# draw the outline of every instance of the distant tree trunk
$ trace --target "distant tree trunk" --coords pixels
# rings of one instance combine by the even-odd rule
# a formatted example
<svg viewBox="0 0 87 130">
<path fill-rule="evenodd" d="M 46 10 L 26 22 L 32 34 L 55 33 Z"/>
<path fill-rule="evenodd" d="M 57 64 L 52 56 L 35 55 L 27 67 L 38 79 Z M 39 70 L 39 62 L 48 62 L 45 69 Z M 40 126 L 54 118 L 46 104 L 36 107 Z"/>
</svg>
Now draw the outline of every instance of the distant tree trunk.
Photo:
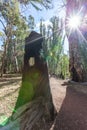
<svg viewBox="0 0 87 130">
<path fill-rule="evenodd" d="M 5 63 L 6 65 L 5 60 L 6 62 L 6 46 L 7 44 L 5 42 L 4 49 L 2 59 L 1 72 L 1 77 L 3 77 L 3 73 L 6 73 Z"/>
<path fill-rule="evenodd" d="M 16 65 L 15 69 L 16 67 L 16 72 L 19 72 L 18 60 L 16 56 L 15 57 L 15 67 Z"/>
<path fill-rule="evenodd" d="M 22 85 L 20 89 L 19 94 L 15 108 L 15 109 L 17 112 L 13 114 L 13 120 L 15 116 L 15 115 L 19 117 L 19 115 L 21 115 L 22 118 L 20 124 L 20 129 L 23 130 L 27 130 L 25 129 L 32 130 L 33 127 L 33 129 L 36 130 L 36 124 L 41 121 L 42 117 L 47 121 L 49 120 L 53 120 L 54 118 L 54 107 L 53 105 L 51 92 L 50 90 L 49 79 L 47 65 L 43 58 L 40 57 L 40 51 L 42 48 L 42 44 L 43 40 L 42 35 L 39 34 L 35 32 L 31 32 L 30 36 L 27 38 L 26 39 L 25 49 L 24 62 L 23 76 L 22 81 Z M 24 114 L 20 114 L 18 114 L 23 112 L 23 109 L 21 109 L 20 110 L 21 106 L 23 108 L 24 104 L 26 109 L 25 108 Z M 28 103 L 27 107 L 26 108 L 26 103 Z"/>
<path fill-rule="evenodd" d="M 79 31 L 78 33 L 78 30 L 75 30 L 71 31 L 71 29 L 67 27 L 68 19 L 69 18 L 79 13 L 79 15 L 81 15 L 83 21 L 85 15 L 87 14 L 87 9 L 86 4 L 87 6 L 87 0 L 67 0 L 66 13 L 66 30 L 69 43 L 69 53 L 70 57 L 69 66 L 70 71 L 72 80 L 75 81 L 79 82 L 83 82 L 87 81 L 87 73 L 83 65 L 82 60 L 82 56 L 80 48 L 82 43 L 81 42 L 82 38 L 83 39 L 79 33 L 79 32 L 80 32 L 82 33 L 83 37 L 87 39 L 84 35 L 84 32 L 87 32 L 87 28 L 85 28 L 85 30 L 82 29 L 84 25 L 81 24 L 81 27 L 79 27 Z"/>
<path fill-rule="evenodd" d="M 18 61 L 16 53 L 16 44 L 15 42 L 13 47 L 14 59 L 14 72 L 17 72 L 15 73 L 19 72 L 19 68 Z"/>
</svg>

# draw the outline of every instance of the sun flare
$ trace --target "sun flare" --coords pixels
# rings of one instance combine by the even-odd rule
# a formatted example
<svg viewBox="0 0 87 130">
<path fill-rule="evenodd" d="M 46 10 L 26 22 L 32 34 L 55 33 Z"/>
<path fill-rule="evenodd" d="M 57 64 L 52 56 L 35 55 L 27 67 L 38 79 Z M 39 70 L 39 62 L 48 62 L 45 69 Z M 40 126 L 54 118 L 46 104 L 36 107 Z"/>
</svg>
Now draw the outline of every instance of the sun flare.
<svg viewBox="0 0 87 130">
<path fill-rule="evenodd" d="M 76 29 L 80 26 L 81 22 L 81 20 L 80 16 L 76 15 L 73 16 L 68 19 L 68 27 L 72 29 Z"/>
</svg>

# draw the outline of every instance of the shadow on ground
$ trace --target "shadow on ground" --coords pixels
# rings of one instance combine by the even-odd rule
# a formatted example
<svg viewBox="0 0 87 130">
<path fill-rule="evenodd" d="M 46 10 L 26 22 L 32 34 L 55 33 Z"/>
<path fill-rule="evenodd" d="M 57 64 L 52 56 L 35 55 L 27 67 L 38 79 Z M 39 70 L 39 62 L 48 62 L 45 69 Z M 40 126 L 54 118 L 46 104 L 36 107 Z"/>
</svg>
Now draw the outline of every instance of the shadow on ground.
<svg viewBox="0 0 87 130">
<path fill-rule="evenodd" d="M 66 95 L 61 107 L 55 121 L 54 127 L 55 128 L 51 130 L 87 130 L 87 95 L 85 95 L 81 93 L 74 91 L 76 90 L 72 88 L 74 87 L 70 85 L 70 84 L 66 82 L 63 84 L 61 85 L 63 86 L 67 85 L 66 91 Z"/>
<path fill-rule="evenodd" d="M 87 95 L 83 93 L 76 91 L 74 87 L 74 84 L 71 84 L 67 82 L 66 81 L 63 85 L 62 83 L 60 87 L 64 87 L 65 88 L 66 86 L 66 95 L 63 101 L 59 111 L 57 114 L 56 118 L 54 122 L 48 122 L 48 123 L 43 120 L 43 123 L 41 129 L 34 129 L 37 130 L 87 130 Z M 76 86 L 79 87 L 79 86 L 80 85 Z M 60 101 L 58 100 L 57 100 L 58 102 Z M 54 90 L 56 91 L 55 88 Z"/>
<path fill-rule="evenodd" d="M 6 82 L 0 83 L 0 90 L 3 86 L 10 85 L 13 83 L 18 83 L 16 82 L 21 81 L 21 77 L 17 79 L 6 79 Z M 5 81 L 5 80 L 4 79 L 4 81 Z"/>
</svg>

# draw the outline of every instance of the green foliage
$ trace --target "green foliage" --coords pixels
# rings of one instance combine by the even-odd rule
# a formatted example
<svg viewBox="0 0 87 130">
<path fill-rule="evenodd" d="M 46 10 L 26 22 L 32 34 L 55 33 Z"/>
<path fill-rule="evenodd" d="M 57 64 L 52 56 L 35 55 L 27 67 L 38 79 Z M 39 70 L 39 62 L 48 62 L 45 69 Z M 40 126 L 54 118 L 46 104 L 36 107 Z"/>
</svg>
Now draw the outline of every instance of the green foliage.
<svg viewBox="0 0 87 130">
<path fill-rule="evenodd" d="M 49 72 L 50 74 L 54 74 L 60 77 L 61 77 L 61 74 L 63 78 L 66 78 L 67 77 L 69 72 L 68 71 L 69 60 L 67 55 L 66 57 L 63 53 L 63 46 L 65 38 L 65 35 L 63 38 L 63 25 L 62 20 L 61 20 L 57 17 L 55 16 L 50 19 L 51 24 L 46 28 L 45 24 L 43 24 L 43 20 L 41 20 L 40 25 L 40 33 L 44 36 L 43 49 L 42 51 L 41 49 L 41 55 L 48 64 Z M 62 67 L 61 65 L 62 63 Z"/>
<path fill-rule="evenodd" d="M 34 18 L 32 15 L 29 15 L 28 22 L 30 29 L 33 30 L 35 25 Z"/>
<path fill-rule="evenodd" d="M 0 15 L 1 17 L 0 22 L 2 23 L 4 30 L 3 28 L 4 32 L 4 38 L 3 36 L 4 42 L 3 46 L 4 48 L 4 59 L 2 63 L 2 67 L 4 63 L 5 65 L 6 63 L 6 71 L 9 72 L 16 72 L 20 70 L 22 70 L 23 62 L 24 46 L 24 40 L 27 35 L 29 26 L 28 25 L 26 21 L 25 17 L 23 17 L 20 13 L 20 8 L 19 10 L 20 5 L 18 1 L 13 0 L 11 1 L 6 2 L 8 3 L 2 2 L 0 2 L 0 8 L 1 6 Z"/>
<path fill-rule="evenodd" d="M 60 67 L 60 73 L 61 75 L 60 74 L 61 78 L 65 79 L 70 76 L 69 73 L 69 57 L 67 55 L 63 54 L 61 57 L 59 62 L 61 63 L 59 63 Z"/>
<path fill-rule="evenodd" d="M 1 38 L 2 36 L 3 40 L 3 46 L 4 50 L 3 55 L 2 66 L 4 66 L 3 64 L 5 64 L 6 68 L 6 72 L 17 72 L 22 70 L 23 62 L 24 49 L 24 45 L 25 41 L 24 40 L 27 35 L 29 35 L 29 27 L 32 30 L 34 28 L 35 22 L 34 24 L 34 19 L 32 15 L 29 16 L 29 19 L 26 18 L 26 15 L 25 17 L 23 16 L 22 15 L 20 11 L 20 5 L 22 4 L 26 5 L 26 6 L 30 4 L 37 10 L 42 10 L 39 7 L 39 5 L 44 6 L 46 8 L 50 8 L 51 6 L 51 0 L 16 0 L 18 1 L 12 0 L 8 0 L 7 2 L 3 1 L 0 1 L 0 21 L 3 26 L 4 35 L 3 36 L 1 32 L 0 35 Z M 5 67 L 2 67 L 2 73 L 4 68 Z"/>
<path fill-rule="evenodd" d="M 0 31 L 0 37 L 4 36 L 3 35 L 2 31 L 1 33 Z"/>
<path fill-rule="evenodd" d="M 21 3 L 27 5 L 28 4 L 32 4 L 33 7 L 38 10 L 41 10 L 38 5 L 38 4 L 45 7 L 46 9 L 51 8 L 52 8 L 52 0 L 17 0 Z"/>
</svg>

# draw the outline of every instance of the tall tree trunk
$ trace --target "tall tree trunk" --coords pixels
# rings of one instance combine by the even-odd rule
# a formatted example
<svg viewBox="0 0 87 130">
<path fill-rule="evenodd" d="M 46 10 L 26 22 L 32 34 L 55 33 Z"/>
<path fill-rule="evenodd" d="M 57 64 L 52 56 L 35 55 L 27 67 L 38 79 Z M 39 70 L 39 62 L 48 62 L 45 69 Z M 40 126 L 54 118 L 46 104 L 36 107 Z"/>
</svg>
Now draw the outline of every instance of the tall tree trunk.
<svg viewBox="0 0 87 130">
<path fill-rule="evenodd" d="M 1 77 L 3 77 L 3 73 L 7 72 L 6 71 L 5 65 L 6 57 L 6 48 L 7 44 L 5 42 L 4 49 L 2 59 L 1 72 Z"/>
<path fill-rule="evenodd" d="M 15 42 L 13 47 L 14 59 L 14 72 L 17 72 L 15 73 L 19 72 L 19 68 L 18 61 L 16 53 L 16 44 Z"/>
<path fill-rule="evenodd" d="M 86 15 L 87 11 L 87 7 L 85 7 L 87 4 L 87 0 L 67 0 L 66 15 L 66 30 L 69 43 L 69 51 L 70 59 L 69 63 L 70 61 L 69 67 L 71 75 L 73 81 L 82 82 L 83 82 L 87 81 L 87 73 L 83 65 L 82 60 L 83 62 L 82 58 L 82 54 L 80 48 L 85 41 L 83 40 L 83 43 L 82 40 L 83 39 L 84 36 L 84 39 L 86 38 L 84 34 L 85 34 L 86 31 L 87 33 L 87 26 L 84 31 L 83 27 L 84 28 L 83 26 L 85 25 L 81 24 L 81 26 L 77 29 L 71 30 L 69 26 L 68 28 L 68 21 L 69 23 L 68 19 L 74 15 L 78 14 L 81 15 L 82 20 L 83 20 L 85 15 Z M 81 32 L 83 36 L 83 38 L 82 36 L 81 37 Z"/>
</svg>

